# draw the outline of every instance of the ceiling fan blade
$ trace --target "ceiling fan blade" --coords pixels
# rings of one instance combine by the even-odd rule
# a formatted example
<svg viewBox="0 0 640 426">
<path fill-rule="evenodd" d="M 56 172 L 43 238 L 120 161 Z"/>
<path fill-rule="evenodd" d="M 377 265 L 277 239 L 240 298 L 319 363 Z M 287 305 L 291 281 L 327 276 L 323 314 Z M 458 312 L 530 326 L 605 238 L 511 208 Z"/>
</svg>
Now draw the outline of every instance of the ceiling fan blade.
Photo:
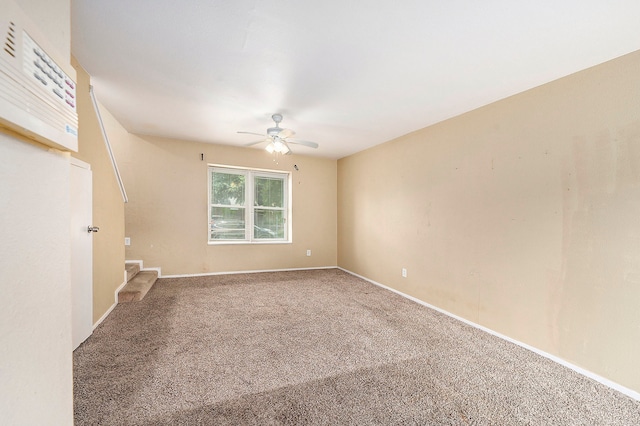
<svg viewBox="0 0 640 426">
<path fill-rule="evenodd" d="M 318 148 L 319 145 L 317 143 L 309 141 L 299 140 L 287 140 L 287 143 L 293 144 L 297 144 L 307 146 L 313 148 Z"/>
<path fill-rule="evenodd" d="M 267 139 L 262 139 L 262 140 L 251 142 L 243 145 L 247 147 L 255 145 L 261 143 L 266 142 L 269 140 Z"/>
<path fill-rule="evenodd" d="M 248 134 L 260 136 L 266 136 L 268 135 L 253 132 L 239 131 L 236 133 L 243 134 Z"/>
<path fill-rule="evenodd" d="M 293 136 L 295 133 L 293 130 L 289 129 L 282 129 L 278 134 L 279 137 L 283 139 L 286 138 Z"/>
</svg>

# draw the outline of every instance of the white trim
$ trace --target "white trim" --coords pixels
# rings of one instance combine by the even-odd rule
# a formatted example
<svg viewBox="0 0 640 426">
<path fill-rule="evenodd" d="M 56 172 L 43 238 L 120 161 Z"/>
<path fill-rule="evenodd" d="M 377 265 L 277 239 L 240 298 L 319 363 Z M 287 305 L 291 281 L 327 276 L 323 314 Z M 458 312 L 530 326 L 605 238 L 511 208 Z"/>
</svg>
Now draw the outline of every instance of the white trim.
<svg viewBox="0 0 640 426">
<path fill-rule="evenodd" d="M 93 326 L 94 331 L 108 316 L 118 304 L 118 293 L 128 282 L 126 267 L 123 272 L 124 276 L 122 284 L 115 289 L 114 296 L 114 302 L 108 310 L 103 314 L 101 318 L 96 321 Z M 143 268 L 143 260 L 125 260 L 125 264 L 128 263 L 137 263 L 140 267 L 140 271 L 157 271 L 159 279 L 161 275 L 161 268 Z"/>
<path fill-rule="evenodd" d="M 135 263 L 139 264 L 140 272 L 147 271 L 156 271 L 159 279 L 162 275 L 161 271 L 161 267 L 156 267 L 144 268 L 143 264 L 143 260 L 125 260 L 125 265 L 128 263 Z M 126 271 L 125 269 L 125 273 L 126 275 Z"/>
<path fill-rule="evenodd" d="M 277 272 L 300 271 L 307 270 L 330 269 L 342 269 L 336 266 L 322 266 L 320 267 L 297 268 L 277 269 L 260 270 L 238 271 L 216 272 L 209 273 L 189 274 L 184 274 L 170 275 L 162 276 L 162 278 L 186 278 L 190 277 L 211 276 L 224 275 L 247 274 L 256 273 L 273 272 Z"/>
<path fill-rule="evenodd" d="M 126 260 L 124 261 L 125 265 L 128 263 L 137 263 L 140 267 L 140 272 L 149 271 L 156 271 L 158 274 L 158 278 L 162 277 L 162 268 L 156 267 L 158 268 L 145 268 L 144 265 L 144 261 L 140 260 Z M 127 280 L 126 275 L 127 272 L 125 268 L 124 274 L 125 272 L 125 281 Z"/>
<path fill-rule="evenodd" d="M 282 240 L 256 240 L 252 241 L 244 240 L 210 240 L 207 244 L 211 246 L 232 245 L 256 245 L 285 244 L 292 244 L 292 241 Z"/>
<path fill-rule="evenodd" d="M 288 244 L 292 242 L 292 229 L 291 224 L 292 210 L 291 206 L 292 180 L 292 172 L 256 169 L 234 166 L 229 166 L 209 164 L 207 181 L 208 185 L 208 245 L 245 244 L 262 244 L 281 243 Z M 214 221 L 211 215 L 213 208 L 235 208 L 244 210 L 244 239 L 212 239 L 212 228 Z M 229 204 L 213 203 L 212 195 L 213 187 L 213 178 L 214 174 L 230 174 L 244 177 L 245 185 L 245 192 L 244 203 L 239 205 Z M 265 210 L 282 211 L 284 218 L 284 238 L 254 238 L 255 212 L 261 209 Z M 283 207 L 273 208 L 255 205 L 255 181 L 260 178 L 267 178 L 281 180 L 283 184 Z M 237 232 L 243 229 L 236 229 Z"/>
<path fill-rule="evenodd" d="M 548 359 L 566 367 L 582 375 L 590 378 L 606 386 L 622 393 L 640 402 L 640 393 L 635 391 L 569 362 L 563 359 L 534 347 L 499 333 L 488 328 L 456 315 L 392 288 L 384 285 L 365 277 L 338 266 L 338 269 L 357 277 L 382 288 L 390 291 L 426 307 L 430 308 L 485 332 L 529 350 Z"/>
<path fill-rule="evenodd" d="M 91 165 L 88 163 L 71 156 L 70 159 L 70 164 L 87 170 L 91 170 Z"/>
<path fill-rule="evenodd" d="M 89 91 L 92 102 L 102 135 L 104 141 L 106 146 L 114 172 L 116 179 L 118 183 L 123 200 L 124 203 L 128 203 L 128 199 L 122 178 L 117 165 L 116 160 L 111 147 L 104 125 L 99 109 L 92 85 L 89 86 Z"/>
<path fill-rule="evenodd" d="M 224 168 L 228 169 L 247 170 L 251 170 L 260 172 L 264 172 L 277 174 L 281 174 L 286 173 L 290 174 L 291 172 L 284 170 L 258 168 L 256 168 L 245 166 L 241 166 L 227 165 L 215 163 L 207 163 L 207 167 Z"/>
<path fill-rule="evenodd" d="M 127 284 L 126 275 L 126 270 L 124 273 L 125 277 L 123 283 L 115 290 L 114 295 L 114 302 L 108 310 L 103 314 L 101 318 L 96 321 L 93 326 L 93 328 L 94 332 L 96 328 L 104 321 L 117 305 L 118 303 L 118 294 L 121 289 Z"/>
<path fill-rule="evenodd" d="M 140 272 L 151 271 L 156 271 L 159 279 L 160 278 L 162 277 L 161 269 L 160 267 L 142 268 L 141 266 Z"/>
</svg>

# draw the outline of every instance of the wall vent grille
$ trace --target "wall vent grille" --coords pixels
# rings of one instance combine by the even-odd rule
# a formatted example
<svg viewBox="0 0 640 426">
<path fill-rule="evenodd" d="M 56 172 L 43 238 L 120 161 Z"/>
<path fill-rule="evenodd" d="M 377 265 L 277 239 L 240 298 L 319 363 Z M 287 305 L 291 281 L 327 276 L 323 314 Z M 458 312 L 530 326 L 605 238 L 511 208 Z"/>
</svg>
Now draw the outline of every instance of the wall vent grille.
<svg viewBox="0 0 640 426">
<path fill-rule="evenodd" d="M 8 27 L 4 44 L 4 51 L 10 55 L 11 57 L 15 58 L 16 54 L 16 30 L 14 22 L 10 21 Z"/>
<path fill-rule="evenodd" d="M 0 131 L 8 130 L 51 147 L 68 151 L 78 151 L 78 120 L 76 106 L 76 72 L 66 58 L 61 58 L 56 49 L 13 0 L 0 0 L 0 89 Z"/>
</svg>

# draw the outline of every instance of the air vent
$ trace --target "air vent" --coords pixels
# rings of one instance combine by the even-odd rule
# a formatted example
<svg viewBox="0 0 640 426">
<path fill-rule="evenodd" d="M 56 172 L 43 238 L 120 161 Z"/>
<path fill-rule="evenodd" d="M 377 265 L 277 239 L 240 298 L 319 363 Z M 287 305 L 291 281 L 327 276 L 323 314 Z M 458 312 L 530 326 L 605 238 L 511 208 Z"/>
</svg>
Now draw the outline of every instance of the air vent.
<svg viewBox="0 0 640 426">
<path fill-rule="evenodd" d="M 14 22 L 10 21 L 8 27 L 4 44 L 4 51 L 10 55 L 15 59 L 16 53 L 16 31 Z"/>
</svg>

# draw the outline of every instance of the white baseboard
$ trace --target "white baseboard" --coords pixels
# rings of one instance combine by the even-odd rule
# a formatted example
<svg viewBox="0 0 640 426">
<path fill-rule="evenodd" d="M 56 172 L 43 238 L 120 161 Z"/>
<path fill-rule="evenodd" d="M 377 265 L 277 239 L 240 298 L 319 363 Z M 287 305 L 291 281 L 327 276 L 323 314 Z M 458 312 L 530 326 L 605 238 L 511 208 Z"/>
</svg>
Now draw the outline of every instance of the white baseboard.
<svg viewBox="0 0 640 426">
<path fill-rule="evenodd" d="M 156 271 L 158 275 L 158 278 L 162 277 L 161 268 L 159 267 L 155 267 L 145 268 L 143 264 L 143 260 L 125 260 L 125 264 L 128 263 L 136 263 L 139 265 L 140 271 Z"/>
<path fill-rule="evenodd" d="M 162 278 L 184 278 L 189 277 L 212 276 L 223 275 L 246 274 L 254 273 L 275 272 L 279 272 L 298 271 L 307 270 L 330 269 L 341 269 L 336 266 L 321 266 L 319 267 L 297 268 L 277 269 L 255 270 L 238 271 L 216 272 L 207 273 L 189 274 L 184 274 L 170 275 L 162 276 Z"/>
<path fill-rule="evenodd" d="M 160 267 L 142 268 L 142 266 L 140 270 L 141 272 L 146 271 L 156 271 L 159 279 L 160 277 L 161 279 L 162 275 L 161 268 Z"/>
<path fill-rule="evenodd" d="M 115 289 L 114 294 L 114 302 L 104 314 L 96 322 L 93 326 L 93 330 L 95 330 L 108 316 L 118 304 L 118 294 L 121 289 L 127 284 L 128 280 L 127 273 L 125 269 L 123 272 L 123 282 Z M 125 260 L 125 264 L 128 263 L 139 263 L 141 271 L 146 269 L 143 269 L 143 260 Z M 149 270 L 158 270 L 158 276 L 160 276 L 160 268 L 149 268 Z"/>
<path fill-rule="evenodd" d="M 582 375 L 590 378 L 606 386 L 622 393 L 633 399 L 640 401 L 640 393 L 619 384 L 596 374 L 556 356 L 502 334 L 483 326 L 456 315 L 392 288 L 384 285 L 348 270 L 338 267 L 343 271 L 406 298 L 426 307 L 430 308 L 478 329 L 515 344 L 553 361 L 570 369 Z"/>
<path fill-rule="evenodd" d="M 108 316 L 113 310 L 116 306 L 118 302 L 118 294 L 121 289 L 125 286 L 127 282 L 126 271 L 124 273 L 124 279 L 122 283 L 114 292 L 114 302 L 111 306 L 96 322 L 93 326 L 93 330 L 95 330 Z"/>
</svg>

